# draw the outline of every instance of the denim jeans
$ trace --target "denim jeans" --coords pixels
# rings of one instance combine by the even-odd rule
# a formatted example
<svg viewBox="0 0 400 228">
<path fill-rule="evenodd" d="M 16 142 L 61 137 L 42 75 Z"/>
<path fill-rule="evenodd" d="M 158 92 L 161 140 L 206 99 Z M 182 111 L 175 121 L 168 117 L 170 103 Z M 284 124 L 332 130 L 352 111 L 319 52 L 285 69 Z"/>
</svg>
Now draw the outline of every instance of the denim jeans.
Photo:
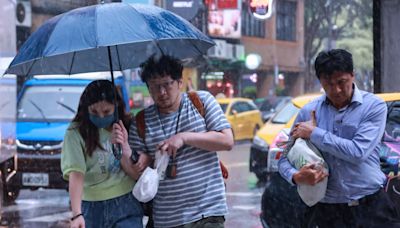
<svg viewBox="0 0 400 228">
<path fill-rule="evenodd" d="M 82 201 L 82 213 L 84 214 L 85 224 L 87 228 L 117 228 L 121 227 L 138 228 L 143 228 L 143 211 L 141 205 L 133 196 L 131 192 L 119 197 L 107 200 L 101 201 Z"/>
</svg>

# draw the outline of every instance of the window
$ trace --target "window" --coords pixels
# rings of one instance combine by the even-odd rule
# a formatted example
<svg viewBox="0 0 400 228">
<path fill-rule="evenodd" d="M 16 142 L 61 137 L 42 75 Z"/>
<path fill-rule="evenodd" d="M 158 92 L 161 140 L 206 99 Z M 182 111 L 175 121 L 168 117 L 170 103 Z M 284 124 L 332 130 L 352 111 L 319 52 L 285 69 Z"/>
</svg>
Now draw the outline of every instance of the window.
<svg viewBox="0 0 400 228">
<path fill-rule="evenodd" d="M 299 108 L 295 107 L 290 101 L 290 103 L 286 103 L 288 104 L 280 110 L 272 119 L 272 123 L 282 124 L 286 124 L 291 118 L 299 112 Z"/>
<path fill-rule="evenodd" d="M 221 108 L 224 114 L 226 111 L 226 107 L 227 109 L 228 104 L 220 104 Z"/>
<path fill-rule="evenodd" d="M 281 1 L 276 1 L 276 10 L 277 14 L 276 21 L 276 39 L 279 40 L 295 41 L 296 39 L 296 19 L 297 3 L 293 1 L 285 0 L 279 0 Z"/>
<path fill-rule="evenodd" d="M 235 110 L 237 113 L 240 113 L 246 110 L 243 110 L 243 107 L 240 102 L 237 102 L 233 104 L 231 109 L 231 113 L 229 114 L 233 115 L 234 113 Z"/>
<path fill-rule="evenodd" d="M 248 8 L 248 6 L 247 2 L 244 2 L 242 6 L 241 17 L 242 15 L 242 35 L 244 36 L 248 36 L 264 38 L 265 36 L 265 20 L 259 20 L 255 18 L 251 14 Z"/>
</svg>

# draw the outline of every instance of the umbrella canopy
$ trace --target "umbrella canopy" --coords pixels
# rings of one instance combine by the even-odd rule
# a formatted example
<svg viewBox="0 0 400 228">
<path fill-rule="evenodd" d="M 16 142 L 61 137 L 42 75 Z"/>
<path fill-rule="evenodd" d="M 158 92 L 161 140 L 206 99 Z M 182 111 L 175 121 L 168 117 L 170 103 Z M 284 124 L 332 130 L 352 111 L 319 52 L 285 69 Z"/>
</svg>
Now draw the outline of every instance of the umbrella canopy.
<svg viewBox="0 0 400 228">
<path fill-rule="evenodd" d="M 149 5 L 118 3 L 108 3 L 79 8 L 59 15 L 45 22 L 38 30 L 34 32 L 24 44 L 10 65 L 6 73 L 21 75 L 54 74 L 73 74 L 87 72 L 118 70 L 123 70 L 137 67 L 152 55 L 169 55 L 179 59 L 194 58 L 205 54 L 208 49 L 214 45 L 213 41 L 184 19 L 171 12 L 158 7 Z M 110 59 L 113 64 L 110 66 Z"/>
</svg>

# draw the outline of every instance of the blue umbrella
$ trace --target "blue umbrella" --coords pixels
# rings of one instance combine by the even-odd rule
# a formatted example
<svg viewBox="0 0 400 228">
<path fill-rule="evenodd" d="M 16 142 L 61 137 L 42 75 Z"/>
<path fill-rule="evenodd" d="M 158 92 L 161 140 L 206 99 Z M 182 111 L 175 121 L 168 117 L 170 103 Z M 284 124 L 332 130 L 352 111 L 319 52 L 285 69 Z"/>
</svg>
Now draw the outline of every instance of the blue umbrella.
<svg viewBox="0 0 400 228">
<path fill-rule="evenodd" d="M 137 67 L 151 56 L 169 55 L 182 60 L 195 58 L 205 54 L 214 43 L 211 39 L 202 33 L 186 20 L 170 12 L 155 6 L 136 4 L 110 3 L 78 8 L 52 18 L 46 22 L 33 33 L 23 45 L 5 73 L 27 76 L 31 75 L 56 74 L 71 74 L 101 71 L 110 71 L 113 84 L 114 82 L 114 70 L 123 70 Z M 117 158 L 121 158 L 121 151 L 113 150 Z"/>
<path fill-rule="evenodd" d="M 22 47 L 10 65 L 6 73 L 21 75 L 54 74 L 70 74 L 99 71 L 122 70 L 137 67 L 148 58 L 153 55 L 169 55 L 179 59 L 195 58 L 204 54 L 215 43 L 187 21 L 171 12 L 155 6 L 138 4 L 110 3 L 79 8 L 54 17 L 46 22 L 32 34 Z"/>
</svg>

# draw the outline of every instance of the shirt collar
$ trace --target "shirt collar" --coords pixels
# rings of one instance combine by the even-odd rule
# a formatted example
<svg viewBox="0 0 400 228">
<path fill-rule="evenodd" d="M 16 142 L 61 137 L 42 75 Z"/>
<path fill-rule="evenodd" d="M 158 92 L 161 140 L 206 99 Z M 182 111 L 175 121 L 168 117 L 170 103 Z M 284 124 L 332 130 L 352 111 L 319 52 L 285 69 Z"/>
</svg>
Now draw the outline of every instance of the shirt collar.
<svg viewBox="0 0 400 228">
<path fill-rule="evenodd" d="M 363 102 L 363 97 L 361 93 L 356 84 L 353 83 L 353 94 L 350 104 L 355 103 L 357 103 L 362 104 Z M 325 93 L 324 92 L 322 99 L 326 104 L 330 104 L 330 102 Z"/>
</svg>

